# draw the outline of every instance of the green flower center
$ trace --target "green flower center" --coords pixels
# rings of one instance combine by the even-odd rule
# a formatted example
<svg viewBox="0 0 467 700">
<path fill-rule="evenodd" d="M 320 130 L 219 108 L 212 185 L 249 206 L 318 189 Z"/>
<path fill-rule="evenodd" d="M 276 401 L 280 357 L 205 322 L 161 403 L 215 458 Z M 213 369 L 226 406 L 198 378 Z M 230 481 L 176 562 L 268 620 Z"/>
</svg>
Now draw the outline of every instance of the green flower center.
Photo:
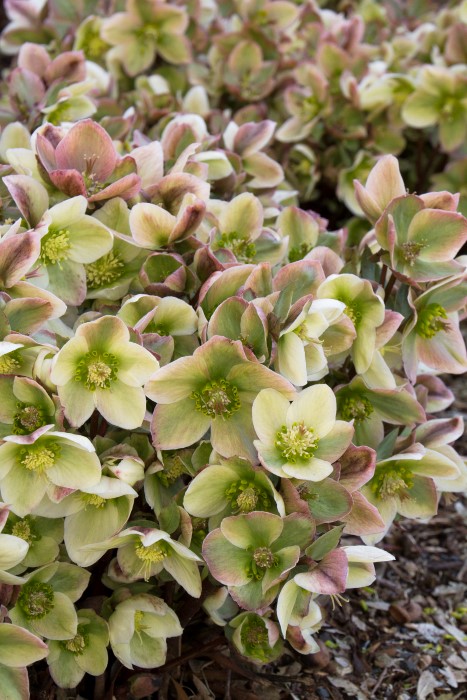
<svg viewBox="0 0 467 700">
<path fill-rule="evenodd" d="M 60 642 L 61 646 L 66 650 L 76 655 L 82 655 L 88 643 L 88 636 L 79 631 L 80 629 L 78 626 L 78 632 L 74 638 Z"/>
<path fill-rule="evenodd" d="M 421 251 L 425 245 L 425 242 L 420 242 L 411 241 L 401 244 L 401 253 L 404 260 L 407 263 L 411 266 L 413 266 L 415 262 Z"/>
<path fill-rule="evenodd" d="M 249 656 L 263 660 L 267 660 L 267 651 L 270 648 L 267 630 L 265 625 L 259 621 L 255 622 L 247 622 L 242 626 L 241 637 L 242 645 Z"/>
<path fill-rule="evenodd" d="M 48 443 L 47 447 L 43 446 L 35 446 L 21 449 L 20 454 L 20 462 L 27 470 L 37 472 L 39 475 L 42 474 L 54 465 L 60 454 L 60 447 L 55 443 Z"/>
<path fill-rule="evenodd" d="M 285 460 L 291 463 L 295 463 L 297 459 L 308 460 L 312 457 L 318 446 L 319 440 L 314 434 L 313 428 L 305 426 L 302 420 L 301 422 L 294 422 L 291 427 L 284 426 L 276 433 L 275 446 Z"/>
<path fill-rule="evenodd" d="M 224 419 L 230 418 L 233 414 L 239 410 L 241 404 L 238 395 L 238 388 L 225 380 L 221 379 L 216 381 L 209 382 L 201 391 L 192 393 L 191 397 L 195 402 L 195 406 L 196 410 L 212 418 L 221 417 Z"/>
<path fill-rule="evenodd" d="M 291 248 L 288 255 L 290 262 L 295 262 L 303 259 L 312 249 L 312 244 L 303 243 L 298 246 Z"/>
<path fill-rule="evenodd" d="M 273 553 L 268 547 L 260 547 L 255 549 L 253 553 L 253 559 L 257 567 L 261 569 L 267 569 L 271 568 L 277 564 L 277 557 Z"/>
<path fill-rule="evenodd" d="M 238 512 L 247 513 L 255 510 L 258 506 L 262 509 L 267 510 L 271 504 L 268 494 L 252 482 L 245 480 L 240 480 L 235 482 L 225 491 L 225 495 L 229 501 L 234 512 Z"/>
<path fill-rule="evenodd" d="M 0 356 L 0 374 L 11 374 L 18 370 L 21 364 L 18 355 L 19 355 L 18 351 L 14 351 L 11 353 Z"/>
<path fill-rule="evenodd" d="M 70 247 L 69 236 L 69 231 L 67 230 L 61 229 L 57 231 L 49 231 L 49 233 L 45 235 L 41 242 L 41 250 L 40 257 L 44 265 L 53 265 L 58 264 L 67 259 Z"/>
<path fill-rule="evenodd" d="M 106 389 L 110 388 L 112 382 L 116 380 L 118 372 L 118 361 L 115 355 L 107 352 L 101 353 L 95 350 L 88 353 L 79 361 L 75 374 L 75 381 L 83 383 L 88 390 L 93 391 L 97 389 Z"/>
<path fill-rule="evenodd" d="M 247 239 L 242 238 L 235 232 L 222 234 L 217 243 L 217 248 L 225 248 L 231 250 L 239 262 L 250 262 L 256 253 L 256 246 Z"/>
<path fill-rule="evenodd" d="M 110 46 L 100 37 L 98 29 L 89 34 L 84 45 L 79 47 L 84 50 L 87 57 L 92 60 L 93 59 L 100 58 L 107 50 Z"/>
<path fill-rule="evenodd" d="M 169 546 L 164 542 L 157 542 L 146 547 L 142 543 L 137 546 L 135 550 L 136 556 L 145 563 L 153 564 L 162 562 L 169 554 Z"/>
<path fill-rule="evenodd" d="M 32 432 L 46 424 L 43 409 L 37 407 L 32 405 L 27 406 L 27 405 L 21 403 L 17 403 L 18 410 L 13 419 L 13 433 L 19 435 L 27 434 Z"/>
<path fill-rule="evenodd" d="M 371 490 L 378 498 L 383 499 L 395 496 L 408 498 L 407 490 L 413 486 L 413 475 L 410 468 L 396 464 L 376 471 L 374 476 L 370 483 Z"/>
<path fill-rule="evenodd" d="M 439 304 L 434 303 L 428 305 L 420 311 L 415 329 L 416 333 L 427 340 L 435 336 L 439 331 L 445 331 L 448 324 L 446 320 L 447 316 L 446 310 Z"/>
<path fill-rule="evenodd" d="M 101 287 L 110 285 L 117 281 L 123 274 L 124 263 L 119 255 L 111 251 L 94 262 L 86 265 L 86 278 L 88 289 L 95 289 Z"/>
<path fill-rule="evenodd" d="M 23 520 L 19 520 L 12 526 L 11 530 L 11 534 L 22 539 L 30 544 L 32 544 L 33 541 L 38 539 L 37 535 L 33 531 L 29 517 L 30 516 L 26 516 Z"/>
<path fill-rule="evenodd" d="M 372 404 L 366 396 L 362 395 L 352 395 L 350 396 L 346 396 L 342 401 L 340 405 L 340 413 L 343 420 L 348 421 L 353 419 L 356 421 L 362 421 L 369 417 L 374 411 Z"/>
<path fill-rule="evenodd" d="M 103 508 L 106 503 L 106 499 L 101 496 L 94 494 L 82 493 L 81 496 L 82 501 L 85 503 L 85 508 L 88 506 L 92 506 L 96 508 Z"/>
<path fill-rule="evenodd" d="M 41 619 L 54 608 L 54 592 L 51 585 L 37 581 L 33 581 L 23 586 L 18 597 L 17 604 L 21 609 L 28 620 Z"/>
<path fill-rule="evenodd" d="M 360 311 L 355 303 L 347 304 L 343 312 L 348 316 L 355 326 L 360 322 L 362 316 Z"/>
<path fill-rule="evenodd" d="M 175 455 L 165 459 L 164 464 L 164 468 L 162 472 L 158 472 L 159 479 L 164 486 L 168 487 L 176 481 L 185 471 L 185 466 L 179 456 Z"/>
</svg>

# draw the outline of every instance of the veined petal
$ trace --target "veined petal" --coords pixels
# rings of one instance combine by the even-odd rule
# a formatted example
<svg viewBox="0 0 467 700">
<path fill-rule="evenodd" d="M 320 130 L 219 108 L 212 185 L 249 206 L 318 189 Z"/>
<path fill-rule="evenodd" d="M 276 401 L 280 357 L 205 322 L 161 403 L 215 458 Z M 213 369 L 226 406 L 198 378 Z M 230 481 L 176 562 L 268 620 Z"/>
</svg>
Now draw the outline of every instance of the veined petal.
<svg viewBox="0 0 467 700">
<path fill-rule="evenodd" d="M 208 416 L 196 410 L 194 401 L 183 399 L 174 403 L 157 405 L 154 414 L 151 427 L 153 442 L 158 449 L 167 450 L 180 448 L 192 445 L 203 437 L 210 427 L 211 421 Z"/>
<path fill-rule="evenodd" d="M 138 428 L 143 424 L 146 408 L 146 398 L 142 388 L 129 386 L 118 379 L 112 383 L 108 389 L 97 389 L 95 393 L 96 408 L 107 421 L 113 425 L 130 430 Z"/>
<path fill-rule="evenodd" d="M 266 444 L 274 443 L 277 432 L 285 425 L 287 412 L 290 405 L 288 400 L 279 392 L 274 389 L 264 389 L 258 395 L 254 401 L 252 407 L 252 416 L 254 428 L 257 435 L 262 442 Z"/>
<path fill-rule="evenodd" d="M 94 410 L 95 406 L 95 402 L 93 394 L 80 383 L 72 379 L 65 384 L 58 387 L 58 394 L 66 416 L 68 420 L 73 427 L 80 427 L 90 417 Z"/>
</svg>

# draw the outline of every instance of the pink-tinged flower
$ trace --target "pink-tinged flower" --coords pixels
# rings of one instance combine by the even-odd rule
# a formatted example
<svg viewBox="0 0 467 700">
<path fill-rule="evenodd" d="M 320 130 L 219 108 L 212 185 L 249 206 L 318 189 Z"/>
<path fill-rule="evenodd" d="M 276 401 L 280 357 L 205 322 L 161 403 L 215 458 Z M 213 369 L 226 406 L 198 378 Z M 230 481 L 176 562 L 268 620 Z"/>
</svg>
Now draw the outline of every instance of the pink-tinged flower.
<svg viewBox="0 0 467 700">
<path fill-rule="evenodd" d="M 417 297 L 412 289 L 409 294 L 409 301 L 414 315 L 404 330 L 402 344 L 402 352 L 405 370 L 410 380 L 415 381 L 418 372 L 424 372 L 428 368 L 439 373 L 461 374 L 467 370 L 467 356 L 465 344 L 459 326 L 458 312 L 465 304 L 467 296 L 467 274 L 462 274 L 439 283 Z"/>
<path fill-rule="evenodd" d="M 248 176 L 248 187 L 255 189 L 277 187 L 284 178 L 282 167 L 272 158 L 262 151 L 272 139 L 276 124 L 268 119 L 258 123 L 247 123 L 239 126 L 233 121 L 229 123 L 224 132 L 223 138 L 226 148 L 236 154 L 241 160 L 242 168 Z"/>
<path fill-rule="evenodd" d="M 389 251 L 382 258 L 386 264 L 409 279 L 418 282 L 435 281 L 456 274 L 462 270 L 461 265 L 453 259 L 467 240 L 467 220 L 460 213 L 427 207 L 423 199 L 413 194 L 393 199 L 375 225 L 376 238 L 384 251 Z"/>
<path fill-rule="evenodd" d="M 355 194 L 357 201 L 367 218 L 373 223 L 377 221 L 390 202 L 397 197 L 405 196 L 406 191 L 404 182 L 400 173 L 398 161 L 393 155 L 386 155 L 381 158 L 372 169 L 364 187 L 358 180 L 354 180 Z"/>
<path fill-rule="evenodd" d="M 146 408 L 145 394 L 141 387 L 158 368 L 160 364 L 149 351 L 137 344 L 130 342 L 130 334 L 125 324 L 118 318 L 111 316 L 104 316 L 95 321 L 81 324 L 77 329 L 75 336 L 64 345 L 56 357 L 50 379 L 57 385 L 59 398 L 64 408 L 65 415 L 73 426 L 79 427 L 88 419 L 96 408 L 109 423 L 131 430 L 140 427 L 144 419 Z"/>
<path fill-rule="evenodd" d="M 158 403 L 153 416 L 152 429 L 154 444 L 161 450 L 177 449 L 191 445 L 199 440 L 211 429 L 210 439 L 215 450 L 225 457 L 239 456 L 256 460 L 256 452 L 253 445 L 254 433 L 251 415 L 251 406 L 258 392 L 265 388 L 275 388 L 280 396 L 293 397 L 294 389 L 289 382 L 251 358 L 240 341 L 233 341 L 220 336 L 215 336 L 194 352 L 191 357 L 183 357 L 162 368 L 146 385 L 145 389 L 148 397 Z"/>
<path fill-rule="evenodd" d="M 62 130 L 47 124 L 38 132 L 36 142 L 37 154 L 43 169 L 54 186 L 69 196 L 83 195 L 91 202 L 118 197 L 129 199 L 139 193 L 141 181 L 136 171 L 136 162 L 129 156 L 119 157 L 111 138 L 105 129 L 90 119 L 85 119 L 75 124 L 65 135 Z"/>
</svg>

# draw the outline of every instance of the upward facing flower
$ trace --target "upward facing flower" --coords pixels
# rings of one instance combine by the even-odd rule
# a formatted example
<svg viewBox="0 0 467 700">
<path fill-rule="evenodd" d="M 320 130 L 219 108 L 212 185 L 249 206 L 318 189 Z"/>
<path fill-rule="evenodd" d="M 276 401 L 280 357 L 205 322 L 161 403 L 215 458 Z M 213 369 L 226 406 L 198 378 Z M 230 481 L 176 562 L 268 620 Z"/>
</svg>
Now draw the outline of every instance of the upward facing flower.
<svg viewBox="0 0 467 700">
<path fill-rule="evenodd" d="M 128 429 L 133 429 L 141 426 L 146 408 L 146 402 L 142 385 L 159 367 L 158 361 L 146 349 L 129 341 L 129 332 L 123 321 L 115 317 L 106 316 L 94 321 L 85 323 L 78 327 L 75 337 L 66 343 L 56 357 L 51 378 L 58 388 L 58 393 L 67 418 L 73 426 L 79 427 L 88 419 L 96 408 L 109 423 Z"/>
<path fill-rule="evenodd" d="M 291 397 L 295 394 L 292 385 L 286 380 L 257 362 L 249 359 L 240 341 L 232 341 L 220 336 L 214 336 L 190 357 L 183 357 L 162 368 L 146 385 L 146 391 L 149 398 L 158 402 L 154 414 L 152 427 L 155 444 L 159 449 L 168 450 L 189 446 L 199 440 L 211 428 L 211 441 L 215 450 L 225 457 L 238 456 L 256 459 L 256 453 L 253 446 L 254 434 L 251 417 L 251 405 L 259 390 L 269 387 L 275 388 L 281 396 Z"/>
</svg>

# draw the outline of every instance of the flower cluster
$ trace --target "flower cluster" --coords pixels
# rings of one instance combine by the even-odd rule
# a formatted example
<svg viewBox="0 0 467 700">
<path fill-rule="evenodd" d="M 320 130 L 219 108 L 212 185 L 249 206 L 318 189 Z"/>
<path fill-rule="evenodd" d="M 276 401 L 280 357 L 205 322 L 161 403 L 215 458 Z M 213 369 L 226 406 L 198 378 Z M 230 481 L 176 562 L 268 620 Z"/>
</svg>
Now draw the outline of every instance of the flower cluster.
<svg viewBox="0 0 467 700">
<path fill-rule="evenodd" d="M 436 416 L 455 401 L 440 375 L 467 372 L 467 355 L 459 323 L 467 311 L 467 235 L 464 144 L 467 120 L 465 56 L 466 4 L 417 17 L 391 3 L 349 3 L 346 15 L 309 3 L 283 1 L 171 3 L 160 0 L 118 0 L 111 15 L 102 0 L 76 4 L 72 12 L 59 2 L 4 0 L 9 21 L 0 38 L 1 51 L 12 58 L 0 96 L 0 582 L 7 592 L 0 608 L 0 685 L 9 697 L 28 698 L 27 666 L 44 659 L 56 686 L 75 689 L 87 674 L 105 680 L 109 649 L 126 669 L 164 666 L 168 639 L 182 635 L 189 598 L 191 618 L 224 627 L 226 642 L 246 659 L 261 665 L 279 657 L 286 643 L 301 655 L 319 651 L 316 636 L 329 607 L 341 601 L 346 590 L 370 585 L 376 577 L 375 564 L 395 557 L 377 546 L 397 517 L 426 519 L 436 513 L 441 495 L 467 489 L 467 466 L 452 445 L 464 430 L 461 417 Z"/>
</svg>

